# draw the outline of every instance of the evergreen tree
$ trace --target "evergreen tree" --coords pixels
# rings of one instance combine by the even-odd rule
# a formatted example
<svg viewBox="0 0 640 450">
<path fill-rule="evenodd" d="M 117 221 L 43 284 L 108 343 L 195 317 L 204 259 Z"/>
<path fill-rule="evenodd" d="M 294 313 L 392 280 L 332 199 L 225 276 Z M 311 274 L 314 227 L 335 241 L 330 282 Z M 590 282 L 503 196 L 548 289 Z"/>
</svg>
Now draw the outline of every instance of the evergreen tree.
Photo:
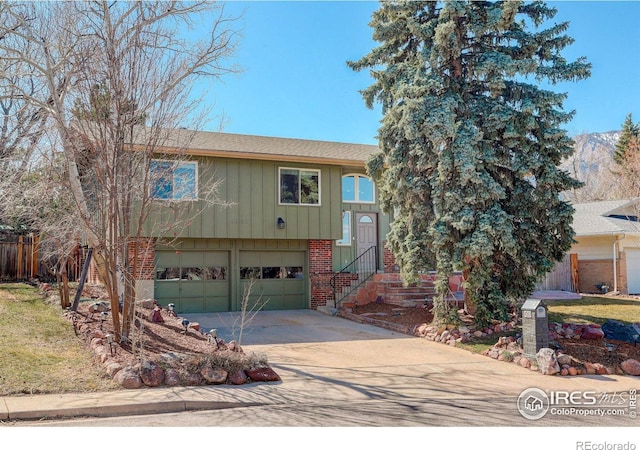
<svg viewBox="0 0 640 450">
<path fill-rule="evenodd" d="M 624 165 L 627 161 L 627 152 L 630 142 L 639 138 L 640 138 L 640 124 L 633 124 L 632 114 L 631 113 L 627 115 L 622 126 L 621 135 L 615 147 L 615 150 L 613 156 L 615 162 L 620 165 Z"/>
<path fill-rule="evenodd" d="M 560 52 L 574 41 L 565 34 L 569 23 L 561 23 L 540 29 L 557 12 L 542 2 L 525 3 L 518 1 L 383 1 L 372 17 L 373 38 L 381 44 L 360 60 L 347 63 L 354 70 L 370 69 L 374 83 L 361 92 L 368 107 L 381 103 L 383 116 L 378 133 L 380 152 L 368 162 L 369 173 L 378 181 L 381 205 L 394 219 L 387 241 L 397 259 L 405 282 L 416 282 L 420 271 L 434 268 L 427 265 L 434 260 L 437 273 L 435 308 L 436 319 L 445 319 L 449 313 L 445 299 L 448 289 L 448 277 L 453 270 L 464 272 L 467 307 L 480 325 L 506 316 L 512 300 L 530 296 L 538 279 L 560 261 L 573 242 L 572 207 L 558 196 L 561 192 L 581 185 L 558 165 L 573 152 L 573 143 L 562 126 L 574 115 L 561 107 L 567 95 L 538 87 L 539 82 L 555 83 L 584 79 L 590 75 L 590 66 L 583 58 L 568 63 Z"/>
</svg>

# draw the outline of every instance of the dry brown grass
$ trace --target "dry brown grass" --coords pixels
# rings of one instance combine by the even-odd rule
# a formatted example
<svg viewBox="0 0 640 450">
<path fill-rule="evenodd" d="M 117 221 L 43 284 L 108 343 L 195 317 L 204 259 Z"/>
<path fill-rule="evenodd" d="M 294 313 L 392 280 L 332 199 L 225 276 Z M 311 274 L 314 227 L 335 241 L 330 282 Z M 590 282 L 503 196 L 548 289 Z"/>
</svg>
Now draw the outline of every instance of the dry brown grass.
<svg viewBox="0 0 640 450">
<path fill-rule="evenodd" d="M 95 362 L 92 353 L 74 333 L 72 325 L 61 314 L 60 306 L 46 303 L 37 289 L 25 284 L 0 284 L 0 395 L 105 391 L 119 388 Z"/>
</svg>

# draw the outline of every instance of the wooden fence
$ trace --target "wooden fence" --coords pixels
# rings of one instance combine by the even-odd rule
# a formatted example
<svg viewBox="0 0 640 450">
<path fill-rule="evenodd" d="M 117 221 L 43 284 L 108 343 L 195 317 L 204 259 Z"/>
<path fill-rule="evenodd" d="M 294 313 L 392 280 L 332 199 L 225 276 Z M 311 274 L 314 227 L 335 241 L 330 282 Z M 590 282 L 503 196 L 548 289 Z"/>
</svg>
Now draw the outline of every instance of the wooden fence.
<svg viewBox="0 0 640 450">
<path fill-rule="evenodd" d="M 540 280 L 536 286 L 536 290 L 559 290 L 571 292 L 578 292 L 577 266 L 578 262 L 577 254 L 566 254 L 564 260 L 557 263 L 553 270 L 547 274 L 543 280 Z"/>
<path fill-rule="evenodd" d="M 33 234 L 23 235 L 9 235 L 3 234 L 0 238 L 0 281 L 4 282 L 21 281 L 37 278 L 43 281 L 51 281 L 55 280 L 55 274 L 51 272 L 42 260 L 39 253 L 38 236 Z M 70 281 L 75 281 L 79 279 L 82 269 L 82 265 L 86 251 L 79 248 L 74 254 L 67 267 Z"/>
</svg>

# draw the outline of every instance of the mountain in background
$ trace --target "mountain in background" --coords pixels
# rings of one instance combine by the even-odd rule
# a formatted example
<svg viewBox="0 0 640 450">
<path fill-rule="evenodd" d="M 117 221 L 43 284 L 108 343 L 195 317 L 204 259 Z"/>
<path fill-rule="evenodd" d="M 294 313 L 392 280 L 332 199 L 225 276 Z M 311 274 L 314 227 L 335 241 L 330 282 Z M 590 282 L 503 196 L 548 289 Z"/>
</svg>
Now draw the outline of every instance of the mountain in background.
<svg viewBox="0 0 640 450">
<path fill-rule="evenodd" d="M 611 200 L 623 198 L 623 193 L 618 184 L 618 177 L 615 173 L 616 169 L 616 164 L 613 159 L 616 144 L 621 135 L 621 131 L 610 131 L 610 132 L 582 134 L 574 137 L 575 145 L 575 151 L 573 156 L 562 163 L 561 167 L 568 171 L 571 175 L 583 182 L 585 186 L 578 190 L 566 193 L 567 198 L 575 203 L 579 203 L 603 200 Z"/>
</svg>

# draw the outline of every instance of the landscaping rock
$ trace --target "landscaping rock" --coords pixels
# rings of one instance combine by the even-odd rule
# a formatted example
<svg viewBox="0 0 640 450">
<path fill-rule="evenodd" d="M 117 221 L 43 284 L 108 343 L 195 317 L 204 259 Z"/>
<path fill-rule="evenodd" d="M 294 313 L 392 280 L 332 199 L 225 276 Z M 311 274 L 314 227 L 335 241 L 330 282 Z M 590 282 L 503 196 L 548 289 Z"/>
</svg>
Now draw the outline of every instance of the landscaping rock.
<svg viewBox="0 0 640 450">
<path fill-rule="evenodd" d="M 273 369 L 267 367 L 265 368 L 257 368 L 246 370 L 245 372 L 249 378 L 253 381 L 271 382 L 280 381 L 282 380 Z"/>
<path fill-rule="evenodd" d="M 561 366 L 565 365 L 569 365 L 572 363 L 573 359 L 570 355 L 568 355 L 560 353 L 556 355 L 558 363 Z"/>
<path fill-rule="evenodd" d="M 89 312 L 94 313 L 102 312 L 106 312 L 110 311 L 110 304 L 106 302 L 96 302 L 90 305 L 89 308 Z"/>
<path fill-rule="evenodd" d="M 549 348 L 541 348 L 536 355 L 537 365 L 542 373 L 542 374 L 547 375 L 552 375 L 560 372 L 560 367 L 557 360 L 556 356 L 555 351 Z"/>
<path fill-rule="evenodd" d="M 153 309 L 156 307 L 157 303 L 155 300 L 151 299 L 145 299 L 140 302 L 141 303 L 141 307 L 145 309 Z"/>
<path fill-rule="evenodd" d="M 127 389 L 139 389 L 144 385 L 142 380 L 140 377 L 139 372 L 134 366 L 128 366 L 117 372 L 114 380 L 124 388 Z"/>
<path fill-rule="evenodd" d="M 601 328 L 594 326 L 596 325 L 592 325 L 590 326 L 585 328 L 580 335 L 581 340 L 582 339 L 600 339 L 604 338 L 604 333 Z"/>
<path fill-rule="evenodd" d="M 189 386 L 197 386 L 203 384 L 203 380 L 201 375 L 198 373 L 190 373 L 185 376 L 185 384 Z"/>
<path fill-rule="evenodd" d="M 628 359 L 624 361 L 620 364 L 621 369 L 626 373 L 626 374 L 636 376 L 640 376 L 640 361 L 638 361 L 634 359 Z"/>
<path fill-rule="evenodd" d="M 123 367 L 120 363 L 114 362 L 110 363 L 106 367 L 107 372 L 111 378 L 115 378 L 114 377 Z"/>
<path fill-rule="evenodd" d="M 165 371 L 165 381 L 164 381 L 167 386 L 176 386 L 181 384 L 181 380 L 179 371 L 178 370 L 173 368 L 170 368 Z"/>
<path fill-rule="evenodd" d="M 592 375 L 596 374 L 596 368 L 592 363 L 588 362 L 584 362 L 584 368 L 587 375 Z"/>
<path fill-rule="evenodd" d="M 155 323 L 160 323 L 164 322 L 164 318 L 162 316 L 161 312 L 161 308 L 156 306 L 150 314 L 148 320 Z"/>
<path fill-rule="evenodd" d="M 201 369 L 200 373 L 207 383 L 212 384 L 222 384 L 226 382 L 228 377 L 228 373 L 224 370 L 220 369 L 215 369 L 211 367 L 205 367 Z"/>
<path fill-rule="evenodd" d="M 248 380 L 248 378 L 246 374 L 243 370 L 239 370 L 229 376 L 229 381 L 231 384 L 238 385 L 246 384 Z"/>
<path fill-rule="evenodd" d="M 154 363 L 146 361 L 142 363 L 140 370 L 140 377 L 145 385 L 151 387 L 156 387 L 161 385 L 164 383 L 165 375 L 164 371 L 161 367 Z"/>
</svg>

